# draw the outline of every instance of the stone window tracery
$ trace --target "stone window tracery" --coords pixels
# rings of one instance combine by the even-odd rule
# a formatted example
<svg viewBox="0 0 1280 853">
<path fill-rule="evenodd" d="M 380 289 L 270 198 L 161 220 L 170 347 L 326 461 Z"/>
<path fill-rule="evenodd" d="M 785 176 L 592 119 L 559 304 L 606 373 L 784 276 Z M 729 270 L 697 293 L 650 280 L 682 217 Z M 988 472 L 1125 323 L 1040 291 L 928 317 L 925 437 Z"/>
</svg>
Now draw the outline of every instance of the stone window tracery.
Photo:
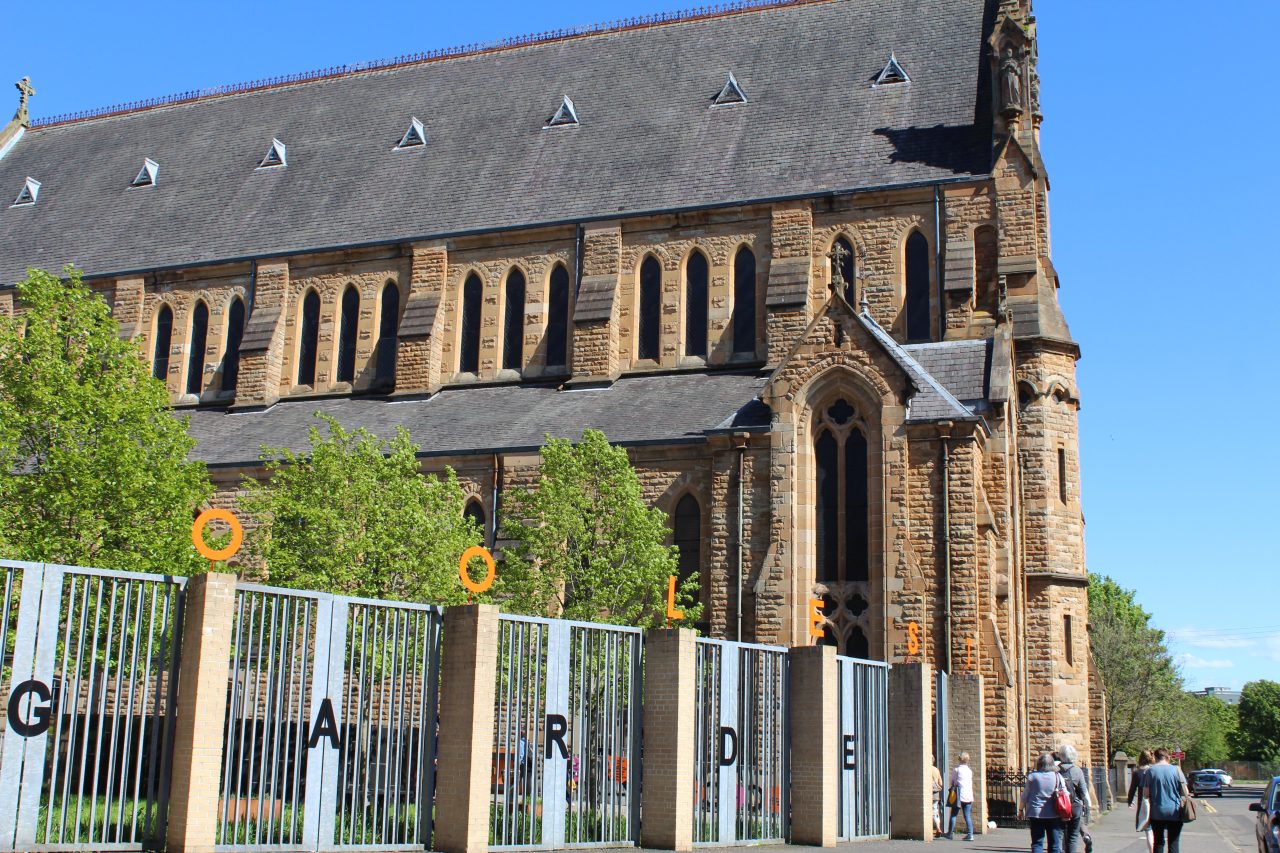
<svg viewBox="0 0 1280 853">
<path fill-rule="evenodd" d="M 815 593 L 822 596 L 827 625 L 822 643 L 839 647 L 842 653 L 866 658 L 870 651 L 865 625 L 870 615 L 870 590 L 868 443 L 856 410 L 847 399 L 838 398 L 819 411 L 815 419 L 814 440 L 816 519 L 816 578 Z"/>
<path fill-rule="evenodd" d="M 689 257 L 686 263 L 685 350 L 685 356 L 704 358 L 707 356 L 708 330 L 709 268 L 707 258 L 699 251 L 694 251 Z"/>
</svg>

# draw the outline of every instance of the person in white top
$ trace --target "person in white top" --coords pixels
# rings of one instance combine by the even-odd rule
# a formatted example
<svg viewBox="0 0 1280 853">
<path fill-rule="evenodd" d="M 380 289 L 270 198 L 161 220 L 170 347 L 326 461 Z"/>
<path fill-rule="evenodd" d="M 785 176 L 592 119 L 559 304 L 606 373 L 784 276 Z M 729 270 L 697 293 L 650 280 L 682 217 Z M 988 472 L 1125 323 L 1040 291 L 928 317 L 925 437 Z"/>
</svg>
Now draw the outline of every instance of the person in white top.
<svg viewBox="0 0 1280 853">
<path fill-rule="evenodd" d="M 974 829 L 971 810 L 974 799 L 974 787 L 973 770 L 969 765 L 970 757 L 967 752 L 962 752 L 959 757 L 959 764 L 951 771 L 950 787 L 956 791 L 955 803 L 951 805 L 949 828 L 944 837 L 952 839 L 959 814 L 963 811 L 967 834 L 963 840 L 974 841 Z"/>
</svg>

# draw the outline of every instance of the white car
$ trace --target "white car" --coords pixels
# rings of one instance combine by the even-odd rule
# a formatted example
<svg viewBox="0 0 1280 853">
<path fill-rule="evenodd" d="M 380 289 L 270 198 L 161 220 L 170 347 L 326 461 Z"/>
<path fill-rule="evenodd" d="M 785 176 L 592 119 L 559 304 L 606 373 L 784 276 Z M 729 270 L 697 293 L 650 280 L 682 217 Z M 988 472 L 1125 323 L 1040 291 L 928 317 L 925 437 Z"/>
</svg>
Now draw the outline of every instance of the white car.
<svg viewBox="0 0 1280 853">
<path fill-rule="evenodd" d="M 1211 768 L 1204 768 L 1202 772 L 1213 773 L 1217 774 L 1221 778 L 1223 787 L 1231 787 L 1233 783 L 1233 777 L 1221 769 Z"/>
</svg>

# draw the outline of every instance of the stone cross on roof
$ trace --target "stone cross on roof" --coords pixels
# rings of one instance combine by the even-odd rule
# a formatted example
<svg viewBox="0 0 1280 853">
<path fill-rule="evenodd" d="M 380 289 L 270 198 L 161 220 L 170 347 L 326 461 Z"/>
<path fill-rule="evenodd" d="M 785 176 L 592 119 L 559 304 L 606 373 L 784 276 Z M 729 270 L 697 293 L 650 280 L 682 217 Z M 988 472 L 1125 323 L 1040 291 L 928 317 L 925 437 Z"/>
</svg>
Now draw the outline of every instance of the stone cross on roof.
<svg viewBox="0 0 1280 853">
<path fill-rule="evenodd" d="M 17 110 L 15 114 L 14 119 L 24 126 L 29 125 L 29 117 L 27 105 L 30 97 L 36 95 L 36 90 L 31 84 L 28 76 L 25 76 L 14 85 L 20 91 L 20 102 Z"/>
<path fill-rule="evenodd" d="M 833 245 L 827 256 L 832 261 L 832 273 L 829 286 L 833 292 L 842 292 L 848 283 L 844 279 L 844 273 L 843 268 L 845 259 L 850 255 L 838 239 Z"/>
</svg>

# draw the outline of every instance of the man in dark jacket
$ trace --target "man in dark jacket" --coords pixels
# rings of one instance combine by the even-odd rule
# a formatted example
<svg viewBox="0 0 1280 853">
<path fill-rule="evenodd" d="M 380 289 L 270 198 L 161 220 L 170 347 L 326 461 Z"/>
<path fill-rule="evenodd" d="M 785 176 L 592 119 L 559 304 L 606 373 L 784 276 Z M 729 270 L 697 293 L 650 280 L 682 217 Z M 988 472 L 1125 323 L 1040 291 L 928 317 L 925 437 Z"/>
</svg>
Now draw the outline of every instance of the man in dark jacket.
<svg viewBox="0 0 1280 853">
<path fill-rule="evenodd" d="M 1072 803 L 1072 818 L 1064 822 L 1063 845 L 1064 853 L 1078 853 L 1083 842 L 1083 834 L 1090 817 L 1090 805 L 1089 784 L 1084 770 L 1077 766 L 1078 756 L 1077 750 L 1071 744 L 1062 744 L 1057 753 L 1060 764 L 1060 772 L 1066 782 Z"/>
</svg>

